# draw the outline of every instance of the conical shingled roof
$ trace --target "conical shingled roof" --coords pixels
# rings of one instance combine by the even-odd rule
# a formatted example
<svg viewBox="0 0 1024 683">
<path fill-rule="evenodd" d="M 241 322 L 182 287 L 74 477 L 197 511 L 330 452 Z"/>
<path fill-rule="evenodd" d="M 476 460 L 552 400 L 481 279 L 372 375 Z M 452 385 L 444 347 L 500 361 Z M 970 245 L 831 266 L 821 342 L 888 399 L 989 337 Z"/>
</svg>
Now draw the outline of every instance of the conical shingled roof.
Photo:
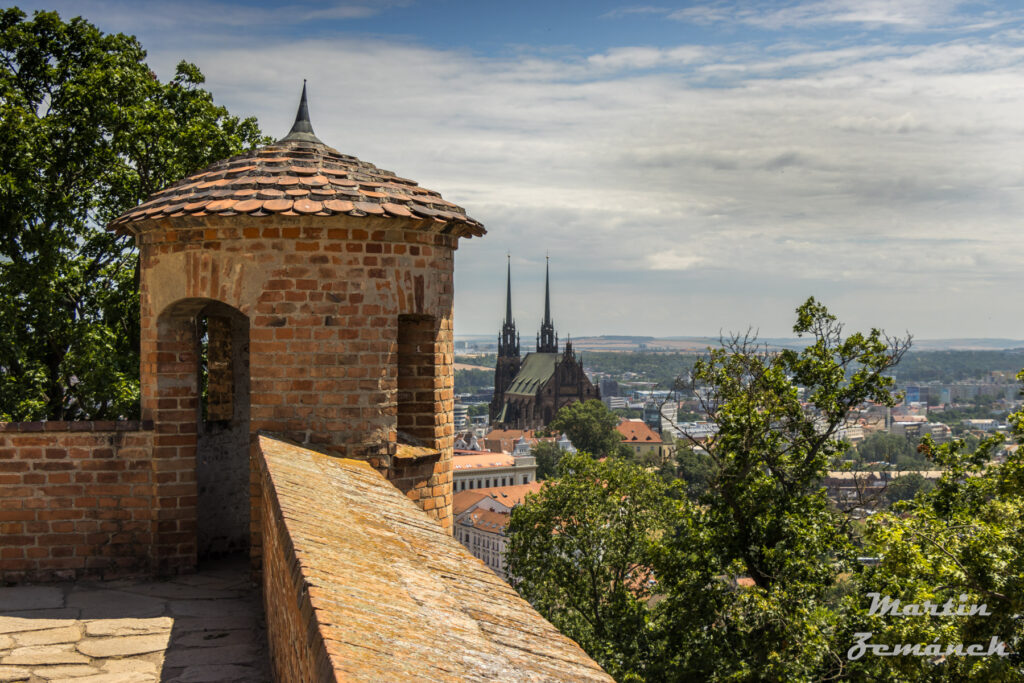
<svg viewBox="0 0 1024 683">
<path fill-rule="evenodd" d="M 297 123 L 301 117 L 310 130 L 302 135 L 291 133 L 284 139 L 253 151 L 217 162 L 154 194 L 146 201 L 110 222 L 107 229 L 131 233 L 144 231 L 150 222 L 168 218 L 246 215 L 256 217 L 271 215 L 297 215 L 328 216 L 338 214 L 406 218 L 430 221 L 425 229 L 464 237 L 481 236 L 487 232 L 479 222 L 467 216 L 464 209 L 443 199 L 439 193 L 421 187 L 415 182 L 333 149 L 316 138 L 309 123 L 304 87 Z"/>
</svg>

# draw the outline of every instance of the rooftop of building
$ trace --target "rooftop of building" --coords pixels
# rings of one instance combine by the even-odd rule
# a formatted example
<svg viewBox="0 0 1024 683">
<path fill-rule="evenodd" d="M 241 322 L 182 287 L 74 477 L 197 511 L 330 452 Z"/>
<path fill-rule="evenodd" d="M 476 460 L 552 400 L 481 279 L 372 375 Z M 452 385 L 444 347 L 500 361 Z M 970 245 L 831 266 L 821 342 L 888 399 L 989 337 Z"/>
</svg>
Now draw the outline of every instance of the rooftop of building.
<svg viewBox="0 0 1024 683">
<path fill-rule="evenodd" d="M 509 513 L 505 512 L 494 511 L 486 509 L 476 509 L 463 516 L 457 523 L 463 526 L 468 526 L 485 533 L 500 534 L 504 533 L 509 521 L 510 517 Z"/>
<path fill-rule="evenodd" d="M 464 237 L 481 236 L 486 232 L 481 224 L 467 215 L 464 209 L 442 198 L 439 193 L 419 186 L 416 182 L 342 153 L 320 141 L 313 133 L 309 119 L 304 86 L 298 114 L 291 132 L 279 141 L 212 164 L 157 192 L 142 203 L 111 222 L 108 228 L 121 232 L 136 233 L 145 230 L 154 221 L 169 218 L 243 215 L 253 217 L 280 215 L 330 216 L 340 214 L 358 217 L 373 216 L 422 220 L 421 229 Z"/>
<path fill-rule="evenodd" d="M 533 396 L 552 376 L 558 363 L 562 356 L 558 353 L 541 353 L 536 352 L 528 354 L 523 360 L 519 371 L 505 392 L 506 395 L 514 395 Z"/>
<path fill-rule="evenodd" d="M 633 419 L 622 420 L 615 428 L 622 436 L 624 442 L 631 443 L 648 443 L 655 444 L 662 443 L 662 438 L 645 423 L 641 420 Z"/>
<path fill-rule="evenodd" d="M 535 481 L 528 484 L 465 490 L 456 493 L 453 498 L 453 515 L 457 516 L 471 508 L 482 500 L 489 498 L 496 501 L 509 508 L 522 503 L 528 495 L 538 493 L 545 483 L 541 481 Z"/>
<path fill-rule="evenodd" d="M 485 452 L 461 452 L 455 454 L 452 459 L 453 465 L 455 471 L 505 467 L 512 467 L 515 463 L 514 457 L 507 453 Z"/>
</svg>

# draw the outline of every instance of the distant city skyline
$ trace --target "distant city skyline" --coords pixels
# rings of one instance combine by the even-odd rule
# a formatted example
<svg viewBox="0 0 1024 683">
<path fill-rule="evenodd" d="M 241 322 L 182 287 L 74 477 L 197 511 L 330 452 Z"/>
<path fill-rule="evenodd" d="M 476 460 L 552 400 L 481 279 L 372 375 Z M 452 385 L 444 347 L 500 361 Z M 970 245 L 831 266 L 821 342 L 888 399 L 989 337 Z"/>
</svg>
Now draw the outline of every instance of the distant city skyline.
<svg viewBox="0 0 1024 683">
<path fill-rule="evenodd" d="M 524 340 L 531 339 L 543 315 L 543 256 L 551 255 L 552 313 L 560 337 L 611 334 L 702 336 L 754 327 L 767 337 L 789 337 L 795 307 L 813 294 L 853 329 L 876 327 L 921 338 L 1024 337 L 1021 261 L 1024 251 L 1024 10 L 1010 2 L 835 0 L 638 4 L 574 0 L 499 4 L 449 1 L 310 2 L 305 4 L 59 0 L 19 5 L 24 9 L 57 9 L 65 19 L 80 14 L 104 31 L 134 33 L 149 52 L 148 64 L 165 80 L 180 59 L 200 66 L 216 101 L 240 116 L 255 115 L 266 134 L 279 138 L 290 126 L 303 77 L 308 79 L 312 124 L 321 139 L 336 148 L 438 190 L 487 226 L 488 236 L 463 241 L 456 255 L 456 334 L 497 334 L 503 313 L 505 253 L 511 251 L 514 313 Z"/>
</svg>

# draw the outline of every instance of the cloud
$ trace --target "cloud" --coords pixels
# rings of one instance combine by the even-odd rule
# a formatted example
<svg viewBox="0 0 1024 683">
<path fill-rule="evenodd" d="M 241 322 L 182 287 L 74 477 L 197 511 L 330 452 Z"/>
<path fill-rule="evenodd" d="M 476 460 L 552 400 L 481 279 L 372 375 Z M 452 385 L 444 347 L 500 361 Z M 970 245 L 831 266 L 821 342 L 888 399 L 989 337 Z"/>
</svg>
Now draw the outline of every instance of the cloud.
<svg viewBox="0 0 1024 683">
<path fill-rule="evenodd" d="M 615 19 L 629 16 L 644 15 L 666 15 L 673 11 L 669 8 L 660 6 L 628 6 L 611 10 L 599 16 L 603 19 Z"/>
<path fill-rule="evenodd" d="M 164 78 L 182 56 L 200 65 L 218 102 L 240 115 L 256 115 L 269 135 L 284 135 L 292 121 L 302 77 L 309 79 L 313 126 L 323 141 L 440 191 L 489 227 L 487 237 L 464 242 L 457 254 L 457 332 L 490 334 L 500 322 L 503 281 L 495 275 L 509 250 L 523 291 L 515 297 L 517 319 L 539 320 L 544 252 L 551 252 L 559 330 L 583 333 L 703 334 L 753 325 L 769 335 L 787 335 L 794 307 L 811 294 L 836 302 L 851 325 L 908 329 L 922 336 L 1024 336 L 1024 326 L 1010 319 L 990 321 L 992 311 L 1019 309 L 1019 255 L 1024 249 L 1019 217 L 1024 213 L 1024 176 L 1018 156 L 1024 137 L 1024 36 L 1016 29 L 906 43 L 873 32 L 856 44 L 789 34 L 769 46 L 721 36 L 706 44 L 636 45 L 581 51 L 520 47 L 513 57 L 482 55 L 463 48 L 440 49 L 395 36 L 348 35 L 342 29 L 298 37 L 271 32 L 275 9 L 250 19 L 261 39 L 223 32 L 228 16 L 179 35 L 163 31 L 161 21 L 185 21 L 159 9 L 154 23 L 121 4 L 103 19 L 134 27 Z M 733 15 L 747 25 L 782 28 L 793 24 L 939 28 L 970 20 L 956 3 L 860 3 L 828 2 L 704 6 L 689 22 Z M 231 8 L 216 6 L 207 15 L 231 14 Z M 362 4 L 335 5 L 341 15 Z"/>
<path fill-rule="evenodd" d="M 775 31 L 830 26 L 857 25 L 868 27 L 881 27 L 902 31 L 922 31 L 943 30 L 978 31 L 992 28 L 1014 21 L 1011 15 L 992 12 L 980 19 L 966 10 L 974 8 L 975 3 L 958 0 L 903 0 L 897 3 L 886 0 L 816 0 L 811 2 L 776 1 L 759 3 L 733 2 L 719 2 L 674 11 L 668 15 L 670 19 L 702 25 L 739 24 Z"/>
</svg>

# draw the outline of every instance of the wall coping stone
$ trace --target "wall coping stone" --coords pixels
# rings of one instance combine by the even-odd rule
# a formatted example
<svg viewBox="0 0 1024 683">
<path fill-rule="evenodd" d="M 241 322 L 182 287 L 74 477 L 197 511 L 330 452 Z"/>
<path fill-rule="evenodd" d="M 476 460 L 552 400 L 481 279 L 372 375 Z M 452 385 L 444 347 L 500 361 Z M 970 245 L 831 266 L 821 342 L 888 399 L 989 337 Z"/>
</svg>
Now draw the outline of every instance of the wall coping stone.
<svg viewBox="0 0 1024 683">
<path fill-rule="evenodd" d="M 285 559 L 297 579 L 291 605 L 270 605 L 266 614 L 273 661 L 284 662 L 297 649 L 325 651 L 336 680 L 453 680 L 466 681 L 521 680 L 612 683 L 612 679 L 574 642 L 557 631 L 507 584 L 366 462 L 329 456 L 261 433 L 254 438 L 252 457 L 271 508 L 261 513 L 277 521 L 274 529 L 264 525 L 265 532 L 282 535 L 275 545 L 294 555 Z M 288 624 L 281 612 L 307 615 L 311 629 L 306 643 L 281 643 L 275 639 Z M 275 646 L 289 649 L 275 656 Z"/>
<path fill-rule="evenodd" d="M 396 447 L 396 453 L 391 457 L 404 463 L 423 461 L 440 458 L 443 451 L 427 447 L 415 446 L 399 443 Z"/>
</svg>

